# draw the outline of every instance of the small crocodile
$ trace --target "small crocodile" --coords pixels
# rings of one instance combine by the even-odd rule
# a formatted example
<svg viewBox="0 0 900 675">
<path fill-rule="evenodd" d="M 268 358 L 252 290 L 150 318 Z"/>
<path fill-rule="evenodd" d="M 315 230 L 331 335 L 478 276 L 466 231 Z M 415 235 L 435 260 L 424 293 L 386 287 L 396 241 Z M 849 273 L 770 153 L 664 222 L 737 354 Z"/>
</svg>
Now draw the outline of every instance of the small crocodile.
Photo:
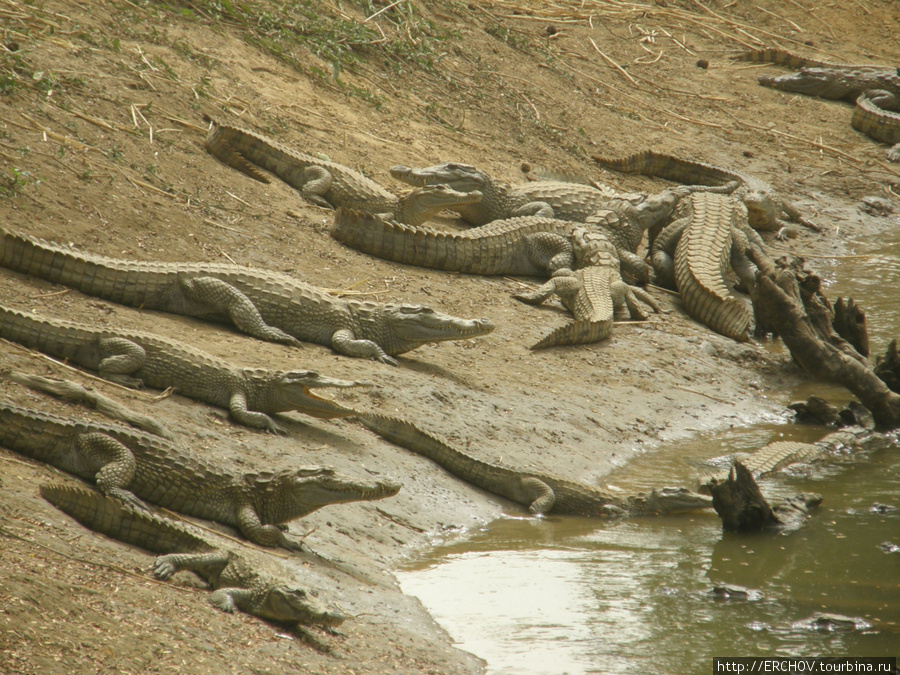
<svg viewBox="0 0 900 675">
<path fill-rule="evenodd" d="M 854 128 L 875 140 L 893 145 L 886 152 L 887 159 L 892 162 L 900 162 L 900 114 L 884 109 L 887 100 L 896 110 L 900 101 L 900 96 L 896 96 L 884 90 L 870 90 L 861 94 L 857 99 L 851 123 Z"/>
<path fill-rule="evenodd" d="M 793 464 L 809 464 L 818 463 L 852 449 L 858 448 L 871 433 L 862 427 L 850 427 L 828 434 L 814 443 L 807 443 L 791 441 L 775 441 L 749 454 L 740 454 L 728 458 L 740 461 L 754 479 L 762 478 Z M 710 474 L 701 479 L 702 484 L 706 484 L 713 480 L 721 482 L 728 479 L 728 470 Z M 700 491 L 707 492 L 708 488 L 701 484 Z"/>
<path fill-rule="evenodd" d="M 759 231 L 786 231 L 791 227 L 789 221 L 794 221 L 816 231 L 821 231 L 817 225 L 802 216 L 796 206 L 778 196 L 772 187 L 758 178 L 733 170 L 699 162 L 692 161 L 648 150 L 622 158 L 613 158 L 593 156 L 593 160 L 606 169 L 624 173 L 642 174 L 688 185 L 689 190 L 730 194 L 741 199 L 748 210 L 748 219 L 750 226 Z"/>
<path fill-rule="evenodd" d="M 862 92 L 873 90 L 886 90 L 896 95 L 900 95 L 900 74 L 895 70 L 854 70 L 827 67 L 825 68 L 802 68 L 795 73 L 779 76 L 766 75 L 760 76 L 758 80 L 761 85 L 780 90 L 833 100 L 855 101 Z"/>
<path fill-rule="evenodd" d="M 397 494 L 401 485 L 389 480 L 361 481 L 340 475 L 330 468 L 313 466 L 274 472 L 233 474 L 192 452 L 154 435 L 116 425 L 80 421 L 18 406 L 0 399 L 0 445 L 82 478 L 94 481 L 101 492 L 141 508 L 148 502 L 183 514 L 218 522 L 238 528 L 244 537 L 263 546 L 299 549 L 300 544 L 280 529 L 281 525 L 331 504 L 386 498 Z"/>
<path fill-rule="evenodd" d="M 209 597 L 209 602 L 222 611 L 233 612 L 237 609 L 266 620 L 297 624 L 331 627 L 341 624 L 346 618 L 341 612 L 327 607 L 317 596 L 316 592 L 290 582 L 294 572 L 268 554 L 245 547 L 214 545 L 208 537 L 196 529 L 84 488 L 60 485 L 41 485 L 40 494 L 50 503 L 90 529 L 115 539 L 162 555 L 153 564 L 153 577 L 168 581 L 177 571 L 190 570 L 202 575 L 214 591 Z"/>
<path fill-rule="evenodd" d="M 417 228 L 385 220 L 375 216 L 344 210 L 338 210 L 332 234 L 337 240 L 354 248 L 387 260 L 420 266 L 472 274 L 548 276 L 558 269 L 573 268 L 575 253 L 571 239 L 573 229 L 586 227 L 605 235 L 615 243 L 624 274 L 638 282 L 647 282 L 649 269 L 635 251 L 645 230 L 664 222 L 670 217 L 678 201 L 677 192 L 665 191 L 648 198 L 636 205 L 626 200 L 611 199 L 583 223 L 539 216 L 523 216 L 494 222 L 473 230 L 450 232 L 424 227 Z"/>
<path fill-rule="evenodd" d="M 483 225 L 492 221 L 525 216 L 538 216 L 563 220 L 582 221 L 599 209 L 604 208 L 607 201 L 617 195 L 611 190 L 601 190 L 593 186 L 563 181 L 532 181 L 512 186 L 494 179 L 484 172 L 470 165 L 451 162 L 424 168 L 412 168 L 400 165 L 393 167 L 390 171 L 392 176 L 410 185 L 417 186 L 444 184 L 459 192 L 479 192 L 482 198 L 474 203 L 451 208 L 459 213 L 463 220 L 473 225 Z"/>
<path fill-rule="evenodd" d="M 643 301 L 658 313 L 661 309 L 652 297 L 642 289 L 626 285 L 620 276 L 618 255 L 612 244 L 605 238 L 581 228 L 576 228 L 572 235 L 576 245 L 576 251 L 589 253 L 590 265 L 576 260 L 577 270 L 565 269 L 556 270 L 550 280 L 535 291 L 513 294 L 516 299 L 531 304 L 540 304 L 555 294 L 572 314 L 574 321 L 555 330 L 530 348 L 534 350 L 555 346 L 587 344 L 609 338 L 617 311 L 626 306 L 631 319 L 644 320 L 646 316 L 639 307 L 638 300 Z"/>
<path fill-rule="evenodd" d="M 429 458 L 457 477 L 477 487 L 523 505 L 534 515 L 558 514 L 582 516 L 636 516 L 664 514 L 711 507 L 710 498 L 682 488 L 665 488 L 623 497 L 612 495 L 592 486 L 544 473 L 520 471 L 476 459 L 462 452 L 404 420 L 368 413 L 359 417 L 362 424 L 386 440 Z"/>
<path fill-rule="evenodd" d="M 764 49 L 751 50 L 732 57 L 732 60 L 760 63 L 768 63 L 780 65 L 793 69 L 808 68 L 819 68 L 849 70 L 878 70 L 883 71 L 891 69 L 891 66 L 866 64 L 848 64 L 838 63 L 826 60 L 819 60 L 806 57 L 781 49 L 768 48 Z"/>
<path fill-rule="evenodd" d="M 234 420 L 241 424 L 274 432 L 282 430 L 268 414 L 289 411 L 298 411 L 314 417 L 330 419 L 355 415 L 357 411 L 311 393 L 312 388 L 366 386 L 368 382 L 334 379 L 309 370 L 278 371 L 235 367 L 223 360 L 179 342 L 144 332 L 96 328 L 80 323 L 36 317 L 0 305 L 0 336 L 55 357 L 98 371 L 101 377 L 128 387 L 148 386 L 158 389 L 173 387 L 178 394 L 229 410 Z"/>
<path fill-rule="evenodd" d="M 401 222 L 417 225 L 423 223 L 444 209 L 477 203 L 481 198 L 480 193 L 471 191 L 459 192 L 445 185 L 423 187 L 399 198 L 366 176 L 343 165 L 290 149 L 255 132 L 219 123 L 207 117 L 211 127 L 205 143 L 206 150 L 226 164 L 261 182 L 269 183 L 269 177 L 255 167 L 261 167 L 271 172 L 300 192 L 303 197 L 317 205 L 328 208 L 346 207 L 384 215 Z"/>
<path fill-rule="evenodd" d="M 301 340 L 329 346 L 342 355 L 373 359 L 394 365 L 398 362 L 392 357 L 431 342 L 466 339 L 489 334 L 495 326 L 487 319 L 463 319 L 447 315 L 421 305 L 346 301 L 284 274 L 231 264 L 207 263 L 168 263 L 122 260 L 82 253 L 61 245 L 0 228 L 0 265 L 16 271 L 73 287 L 87 294 L 134 307 L 157 310 L 228 323 L 257 338 L 295 345 Z"/>
</svg>

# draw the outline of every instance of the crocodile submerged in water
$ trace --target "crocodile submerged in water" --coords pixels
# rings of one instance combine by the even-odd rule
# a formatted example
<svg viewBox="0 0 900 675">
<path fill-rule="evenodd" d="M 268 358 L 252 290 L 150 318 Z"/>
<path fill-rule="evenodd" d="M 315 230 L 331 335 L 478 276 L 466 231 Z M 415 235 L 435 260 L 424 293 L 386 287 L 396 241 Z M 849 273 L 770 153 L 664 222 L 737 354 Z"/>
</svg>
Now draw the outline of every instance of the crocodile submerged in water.
<svg viewBox="0 0 900 675">
<path fill-rule="evenodd" d="M 238 528 L 244 537 L 263 546 L 299 549 L 301 544 L 284 533 L 279 526 L 328 505 L 364 500 L 382 499 L 397 494 L 401 485 L 389 480 L 362 481 L 339 475 L 331 468 L 312 466 L 273 472 L 234 474 L 167 440 L 147 433 L 115 425 L 80 421 L 21 407 L 0 399 L 0 446 L 4 447 L 85 479 L 94 481 L 101 492 L 141 508 L 148 502 L 183 514 L 218 522 Z"/>
<path fill-rule="evenodd" d="M 708 192 L 730 194 L 740 199 L 748 209 L 748 221 L 751 227 L 760 231 L 788 231 L 791 225 L 788 221 L 793 221 L 819 232 L 819 227 L 801 215 L 796 206 L 780 197 L 770 185 L 755 177 L 733 170 L 680 158 L 648 150 L 621 158 L 593 156 L 593 160 L 606 169 L 624 173 L 641 174 L 684 184 L 693 192 Z"/>
<path fill-rule="evenodd" d="M 673 191 L 664 191 L 635 205 L 628 200 L 610 199 L 583 223 L 539 216 L 525 216 L 497 221 L 473 230 L 450 232 L 427 227 L 412 227 L 366 214 L 340 209 L 336 215 L 332 236 L 351 247 L 381 258 L 402 263 L 470 274 L 548 276 L 558 269 L 574 269 L 576 253 L 571 234 L 576 228 L 587 228 L 603 234 L 615 244 L 624 275 L 640 283 L 649 280 L 649 266 L 635 253 L 644 231 L 666 221 L 674 211 L 680 195 Z"/>
<path fill-rule="evenodd" d="M 450 208 L 459 213 L 463 220 L 473 225 L 484 225 L 495 220 L 502 220 L 523 216 L 537 216 L 562 220 L 583 221 L 597 210 L 604 208 L 607 201 L 617 195 L 611 190 L 601 190 L 593 186 L 563 181 L 532 181 L 514 186 L 495 180 L 484 172 L 470 165 L 451 162 L 447 162 L 430 167 L 414 168 L 398 165 L 389 170 L 392 176 L 410 185 L 419 186 L 444 184 L 459 192 L 479 192 L 482 198 L 474 203 Z"/>
<path fill-rule="evenodd" d="M 128 387 L 148 386 L 158 389 L 173 387 L 178 394 L 229 410 L 233 419 L 240 424 L 273 432 L 282 431 L 269 414 L 288 411 L 298 411 L 314 417 L 330 419 L 355 415 L 357 411 L 311 393 L 312 388 L 366 386 L 368 382 L 334 379 L 306 370 L 282 371 L 260 369 L 238 368 L 220 359 L 182 343 L 145 332 L 96 328 L 73 322 L 38 317 L 0 306 L 0 336 L 55 357 L 99 372 L 101 377 Z"/>
<path fill-rule="evenodd" d="M 571 233 L 578 253 L 589 256 L 590 264 L 585 264 L 576 259 L 576 270 L 566 269 L 556 270 L 550 280 L 534 291 L 514 294 L 514 298 L 529 304 L 541 304 L 552 295 L 556 295 L 573 316 L 574 321 L 555 330 L 530 348 L 534 350 L 556 346 L 586 344 L 600 341 L 609 337 L 617 311 L 626 307 L 632 320 L 645 320 L 646 316 L 639 307 L 638 300 L 643 301 L 657 313 L 661 310 L 655 299 L 642 289 L 625 284 L 620 275 L 618 257 L 615 249 L 607 239 L 582 228 L 577 228 Z"/>
<path fill-rule="evenodd" d="M 267 553 L 215 542 L 194 528 L 140 509 L 104 495 L 83 488 L 59 485 L 41 485 L 40 494 L 50 503 L 90 529 L 115 539 L 162 555 L 153 564 L 153 577 L 168 581 L 177 571 L 190 570 L 202 575 L 214 591 L 209 597 L 210 604 L 223 611 L 232 613 L 236 609 L 266 620 L 297 624 L 330 627 L 340 625 L 346 617 L 317 598 L 317 592 L 301 587 L 291 580 L 294 573 Z"/>
<path fill-rule="evenodd" d="M 211 125 L 205 144 L 206 150 L 226 164 L 261 182 L 269 183 L 269 177 L 255 167 L 263 167 L 299 191 L 303 197 L 319 206 L 330 208 L 345 207 L 384 215 L 401 222 L 417 225 L 423 223 L 446 208 L 454 208 L 477 203 L 481 198 L 481 194 L 473 191 L 459 192 L 445 185 L 425 186 L 402 197 L 395 196 L 373 180 L 343 165 L 290 149 L 255 132 L 219 123 L 207 117 Z"/>
<path fill-rule="evenodd" d="M 676 220 L 663 230 L 654 242 L 652 259 L 658 283 L 677 289 L 681 295 L 687 313 L 720 334 L 741 341 L 748 340 L 753 315 L 748 307 L 729 292 L 725 276 L 730 265 L 745 285 L 754 284 L 754 269 L 745 252 L 749 246 L 763 246 L 757 234 L 748 228 L 746 222 L 747 214 L 743 204 L 731 196 L 713 193 L 695 193 L 682 201 Z"/>
<path fill-rule="evenodd" d="M 533 515 L 558 514 L 595 517 L 656 515 L 707 508 L 712 504 L 710 498 L 682 488 L 665 488 L 623 497 L 610 494 L 592 486 L 544 473 L 520 471 L 477 459 L 462 452 L 406 421 L 377 414 L 360 415 L 361 423 L 386 440 L 429 458 L 457 477 L 477 487 L 525 506 Z"/>
<path fill-rule="evenodd" d="M 344 355 L 373 359 L 396 366 L 395 356 L 431 342 L 466 339 L 489 334 L 495 326 L 487 319 L 463 319 L 440 313 L 422 305 L 346 301 L 284 274 L 231 264 L 205 263 L 166 263 L 123 260 L 83 253 L 61 245 L 0 228 L 0 266 L 75 288 L 84 293 L 126 305 L 230 323 L 242 331 L 260 339 L 298 345 L 300 340 L 325 345 Z"/>
<path fill-rule="evenodd" d="M 743 60 L 773 63 L 800 70 L 794 73 L 780 76 L 764 75 L 758 78 L 759 84 L 775 89 L 828 99 L 855 102 L 855 108 L 851 123 L 854 128 L 874 139 L 893 145 L 887 152 L 887 158 L 891 161 L 900 161 L 900 115 L 893 111 L 900 111 L 900 68 L 886 66 L 854 65 L 836 64 L 808 59 L 777 50 L 762 50 L 738 57 Z"/>
</svg>

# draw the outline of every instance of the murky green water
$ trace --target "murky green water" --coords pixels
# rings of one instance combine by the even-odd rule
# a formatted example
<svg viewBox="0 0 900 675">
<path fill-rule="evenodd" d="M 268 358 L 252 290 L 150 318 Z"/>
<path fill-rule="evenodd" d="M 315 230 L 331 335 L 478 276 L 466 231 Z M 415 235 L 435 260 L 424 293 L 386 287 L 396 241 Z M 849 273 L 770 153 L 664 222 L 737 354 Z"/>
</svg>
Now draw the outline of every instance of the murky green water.
<svg viewBox="0 0 900 675">
<path fill-rule="evenodd" d="M 610 522 L 572 518 L 505 518 L 464 542 L 440 548 L 399 575 L 405 592 L 418 596 L 461 647 L 487 660 L 489 673 L 529 675 L 667 673 L 711 673 L 713 656 L 808 656 L 823 655 L 900 656 L 900 553 L 887 554 L 878 546 L 886 541 L 900 546 L 900 510 L 883 514 L 871 507 L 877 503 L 900 506 L 900 443 L 887 438 L 884 447 L 804 473 L 763 480 L 760 486 L 770 498 L 802 491 L 820 492 L 825 502 L 803 528 L 789 535 L 723 536 L 719 520 L 712 513 Z M 882 352 L 889 341 L 900 333 L 900 231 L 857 242 L 852 253 L 867 257 L 812 263 L 825 279 L 828 297 L 852 296 L 867 310 L 873 354 Z M 824 433 L 821 428 L 784 425 L 756 426 L 691 440 L 634 461 L 607 481 L 628 490 L 664 485 L 694 485 L 699 462 L 735 451 L 750 451 L 777 439 L 814 440 Z M 860 618 L 855 630 L 832 631 L 813 628 L 808 620 L 820 611 Z M 716 600 L 710 589 L 726 582 L 754 589 L 750 601 Z M 799 399 L 815 393 L 837 401 L 850 399 L 842 389 L 818 384 L 794 395 Z"/>
<path fill-rule="evenodd" d="M 461 647 L 487 660 L 489 673 L 547 675 L 586 673 L 710 673 L 714 655 L 839 655 L 896 656 L 900 650 L 900 554 L 885 554 L 878 545 L 888 540 L 900 545 L 900 511 L 883 514 L 870 509 L 875 502 L 900 505 L 900 455 L 896 441 L 891 446 L 803 475 L 761 482 L 768 496 L 810 490 L 822 493 L 826 501 L 804 528 L 789 535 L 723 536 L 719 520 L 712 513 L 608 522 L 573 518 L 504 518 L 466 542 L 443 547 L 399 576 L 405 592 L 418 596 Z M 698 470 L 693 463 L 743 447 L 753 448 L 778 437 L 772 426 L 743 430 L 679 445 L 661 459 L 657 454 L 640 459 L 609 481 L 628 489 L 644 484 L 688 484 Z M 862 619 L 856 631 L 838 632 L 815 630 L 807 622 L 817 611 L 844 614 Z M 713 598 L 711 587 L 723 583 L 745 586 L 756 591 L 750 601 L 724 601 Z"/>
</svg>

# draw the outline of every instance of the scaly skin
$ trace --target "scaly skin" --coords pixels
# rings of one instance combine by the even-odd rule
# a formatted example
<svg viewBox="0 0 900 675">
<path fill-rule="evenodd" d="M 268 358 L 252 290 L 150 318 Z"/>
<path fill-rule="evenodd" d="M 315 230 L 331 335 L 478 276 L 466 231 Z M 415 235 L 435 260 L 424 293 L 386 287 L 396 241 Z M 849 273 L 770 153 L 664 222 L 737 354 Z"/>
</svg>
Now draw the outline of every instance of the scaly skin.
<svg viewBox="0 0 900 675">
<path fill-rule="evenodd" d="M 886 104 L 900 110 L 900 97 L 883 90 L 872 90 L 860 94 L 856 101 L 856 106 L 851 121 L 852 126 L 857 130 L 876 140 L 893 145 L 886 152 L 887 159 L 892 162 L 900 162 L 900 114 L 885 109 Z"/>
<path fill-rule="evenodd" d="M 0 306 L 0 336 L 55 357 L 99 372 L 102 377 L 124 386 L 163 389 L 173 387 L 178 394 L 229 410 L 234 420 L 241 424 L 274 432 L 282 431 L 269 414 L 288 411 L 297 411 L 319 418 L 335 418 L 355 415 L 356 411 L 310 393 L 312 388 L 365 386 L 366 382 L 341 380 L 322 376 L 314 371 L 275 371 L 237 368 L 220 359 L 182 343 L 144 332 L 94 328 L 85 324 L 37 317 Z"/>
<path fill-rule="evenodd" d="M 268 176 L 258 170 L 256 165 L 271 172 L 296 189 L 309 201 L 327 208 L 345 207 L 384 215 L 401 222 L 417 225 L 425 222 L 445 208 L 477 203 L 482 198 L 479 192 L 459 192 L 442 185 L 419 189 L 399 198 L 362 174 L 345 166 L 284 147 L 273 140 L 251 131 L 219 123 L 207 118 L 211 125 L 205 144 L 207 151 L 225 163 L 262 182 L 269 183 Z"/>
<path fill-rule="evenodd" d="M 473 485 L 525 506 L 535 515 L 558 514 L 582 516 L 640 516 L 707 508 L 711 505 L 711 499 L 682 488 L 666 488 L 624 497 L 611 495 L 597 488 L 544 473 L 519 471 L 473 458 L 403 420 L 374 414 L 360 416 L 360 421 L 375 433 L 389 441 L 429 458 L 457 477 Z"/>
<path fill-rule="evenodd" d="M 563 220 L 582 221 L 600 208 L 616 194 L 612 190 L 604 191 L 588 185 L 559 181 L 543 181 L 529 182 L 513 186 L 495 180 L 482 171 L 470 165 L 448 162 L 425 168 L 413 168 L 397 165 L 390 170 L 392 176 L 413 186 L 419 186 L 443 184 L 459 192 L 478 191 L 481 195 L 480 202 L 451 208 L 459 213 L 463 220 L 473 225 L 483 225 L 492 221 L 527 216 L 538 216 Z"/>
<path fill-rule="evenodd" d="M 58 485 L 42 485 L 40 491 L 43 498 L 88 528 L 125 543 L 163 554 L 154 564 L 153 573 L 157 579 L 168 580 L 178 570 L 192 570 L 203 576 L 214 590 L 209 599 L 210 603 L 223 611 L 232 612 L 237 609 L 266 620 L 306 625 L 337 626 L 346 619 L 342 613 L 328 607 L 316 597 L 316 593 L 290 582 L 293 572 L 266 553 L 247 548 L 214 546 L 209 539 L 198 530 L 177 522 L 139 509 L 98 493 L 81 488 Z"/>
<path fill-rule="evenodd" d="M 640 288 L 632 288 L 622 281 L 619 271 L 619 261 L 615 248 L 607 239 L 583 228 L 577 228 L 573 232 L 573 239 L 576 243 L 576 250 L 588 260 L 576 260 L 577 271 L 562 269 L 556 271 L 549 281 L 533 292 L 514 294 L 515 299 L 531 304 L 541 304 L 555 293 L 573 316 L 573 322 L 555 330 L 530 348 L 534 350 L 555 346 L 587 344 L 606 339 L 610 335 L 617 310 L 627 306 L 631 319 L 646 319 L 636 300 L 641 299 L 659 313 L 660 307 L 652 297 Z"/>
<path fill-rule="evenodd" d="M 765 75 L 759 77 L 759 84 L 775 89 L 828 99 L 854 101 L 865 91 L 874 90 L 886 90 L 896 95 L 900 95 L 900 76 L 896 71 L 860 70 L 850 70 L 838 68 L 801 68 L 798 72 L 787 75 L 777 76 Z"/>
<path fill-rule="evenodd" d="M 573 268 L 575 251 L 572 246 L 571 235 L 576 228 L 589 228 L 609 236 L 616 246 L 625 274 L 639 282 L 646 282 L 648 274 L 647 266 L 635 253 L 644 231 L 665 221 L 672 213 L 679 198 L 675 192 L 665 191 L 636 205 L 624 200 L 608 200 L 605 207 L 592 215 L 586 224 L 537 216 L 526 216 L 499 221 L 476 229 L 462 232 L 441 231 L 431 228 L 414 228 L 366 214 L 341 210 L 336 215 L 332 236 L 349 246 L 384 259 L 402 263 L 472 274 L 547 276 L 562 268 Z"/>
<path fill-rule="evenodd" d="M 870 432 L 860 427 L 849 427 L 829 434 L 814 443 L 807 443 L 788 441 L 779 441 L 771 443 L 749 454 L 740 456 L 740 461 L 756 480 L 767 476 L 793 464 L 812 464 L 824 461 L 864 442 Z M 705 484 L 712 480 L 725 481 L 728 477 L 728 470 L 707 476 L 704 480 Z M 705 491 L 704 487 L 700 486 L 701 491 Z"/>
<path fill-rule="evenodd" d="M 85 479 L 95 481 L 101 492 L 139 507 L 148 502 L 181 513 L 237 527 L 246 538 L 260 545 L 298 549 L 300 544 L 276 527 L 330 504 L 385 498 L 397 493 L 401 486 L 389 480 L 364 482 L 342 476 L 325 467 L 306 467 L 278 472 L 234 474 L 169 441 L 150 434 L 114 425 L 79 421 L 25 408 L 0 400 L 0 445 Z"/>
<path fill-rule="evenodd" d="M 396 365 L 393 355 L 402 354 L 430 342 L 472 338 L 490 333 L 495 326 L 487 319 L 467 320 L 446 315 L 420 305 L 346 301 L 283 274 L 243 266 L 212 263 L 165 263 L 122 260 L 81 253 L 67 247 L 25 235 L 19 235 L 0 228 L 0 265 L 16 271 L 73 287 L 85 293 L 130 306 L 168 312 L 228 323 L 257 338 L 298 345 L 300 340 L 325 345 L 344 355 L 372 359 Z"/>
<path fill-rule="evenodd" d="M 785 218 L 815 230 L 820 230 L 815 224 L 802 217 L 794 205 L 780 198 L 771 186 L 759 179 L 733 170 L 650 151 L 644 151 L 622 158 L 613 158 L 597 156 L 592 157 L 601 167 L 623 173 L 637 173 L 684 184 L 692 191 L 731 194 L 741 199 L 747 208 L 750 227 L 760 231 L 778 231 L 790 225 Z"/>
<path fill-rule="evenodd" d="M 769 49 L 752 50 L 733 57 L 733 60 L 760 63 L 771 63 L 794 69 L 809 68 L 819 68 L 849 70 L 890 70 L 891 66 L 854 64 L 844 64 L 808 58 L 781 49 L 767 48 Z"/>
<path fill-rule="evenodd" d="M 748 341 L 752 315 L 748 308 L 730 294 L 725 278 L 732 256 L 733 233 L 746 222 L 746 211 L 741 203 L 726 195 L 707 193 L 696 193 L 685 202 L 691 207 L 686 217 L 689 221 L 681 236 L 675 252 L 675 282 L 688 314 L 722 335 L 741 341 Z"/>
</svg>

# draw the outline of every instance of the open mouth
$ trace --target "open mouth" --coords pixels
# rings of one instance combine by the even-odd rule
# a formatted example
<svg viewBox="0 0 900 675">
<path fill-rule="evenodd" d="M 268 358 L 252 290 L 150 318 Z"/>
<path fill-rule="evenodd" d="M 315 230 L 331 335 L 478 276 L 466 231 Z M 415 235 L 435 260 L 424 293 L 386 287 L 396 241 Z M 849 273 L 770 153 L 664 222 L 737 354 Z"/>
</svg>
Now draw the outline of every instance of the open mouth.
<svg viewBox="0 0 900 675">
<path fill-rule="evenodd" d="M 330 399 L 314 394 L 310 388 L 303 388 L 303 394 L 313 402 L 309 405 L 304 405 L 301 412 L 317 418 L 330 419 L 353 416 L 360 414 L 356 410 L 342 406 L 342 405 Z"/>
</svg>

